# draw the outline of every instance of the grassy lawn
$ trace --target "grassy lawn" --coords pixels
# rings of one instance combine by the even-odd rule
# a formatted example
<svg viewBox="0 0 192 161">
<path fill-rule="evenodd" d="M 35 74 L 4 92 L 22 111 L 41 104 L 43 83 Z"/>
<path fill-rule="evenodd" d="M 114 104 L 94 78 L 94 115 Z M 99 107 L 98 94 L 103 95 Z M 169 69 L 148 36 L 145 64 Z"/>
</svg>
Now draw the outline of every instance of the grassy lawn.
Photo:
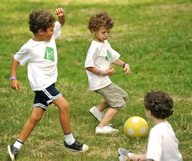
<svg viewBox="0 0 192 161">
<path fill-rule="evenodd" d="M 62 36 L 57 42 L 59 57 L 59 75 L 57 86 L 71 105 L 71 122 L 74 136 L 79 140 L 84 142 L 90 146 L 89 152 L 83 153 L 72 153 L 66 150 L 63 146 L 63 136 L 58 117 L 58 109 L 51 105 L 40 122 L 22 148 L 17 161 L 117 161 L 117 149 L 122 146 L 135 152 L 145 151 L 147 138 L 137 139 L 128 139 L 123 133 L 123 124 L 130 117 L 134 115 L 138 115 L 145 118 L 143 103 L 143 97 L 146 92 L 153 90 L 162 90 L 167 92 L 173 97 L 175 104 L 174 115 L 170 117 L 170 121 L 180 142 L 179 147 L 185 161 L 191 161 L 192 141 L 192 126 L 191 122 L 192 116 L 192 46 L 192 4 L 191 0 L 94 0 L 27 0 L 0 0 L 0 7 L 1 14 L 0 25 L 0 90 L 0 160 L 7 161 L 7 145 L 14 142 L 18 135 L 24 123 L 30 114 L 33 101 L 33 93 L 30 88 L 26 74 L 27 70 L 26 67 L 20 67 L 18 71 L 18 78 L 21 84 L 21 92 L 16 92 L 10 89 L 9 82 L 10 61 L 12 56 L 32 35 L 28 29 L 28 16 L 31 11 L 35 9 L 48 9 L 54 13 L 55 8 L 59 6 L 64 8 L 66 13 L 66 23 L 62 30 Z M 102 11 L 106 11 L 114 18 L 115 24 L 109 40 L 113 48 L 117 50 L 121 54 L 121 58 L 130 64 L 132 71 L 131 76 L 125 76 L 120 68 L 116 67 L 116 74 L 111 77 L 112 81 L 116 83 L 127 91 L 129 95 L 129 100 L 127 104 L 127 108 L 123 109 L 112 122 L 113 126 L 121 131 L 119 134 L 112 135 L 95 135 L 94 130 L 98 123 L 90 115 L 88 111 L 91 106 L 96 105 L 102 101 L 101 96 L 87 90 L 87 79 L 84 68 L 84 63 L 86 55 L 92 36 L 87 28 L 87 22 L 90 16 L 95 13 Z"/>
</svg>

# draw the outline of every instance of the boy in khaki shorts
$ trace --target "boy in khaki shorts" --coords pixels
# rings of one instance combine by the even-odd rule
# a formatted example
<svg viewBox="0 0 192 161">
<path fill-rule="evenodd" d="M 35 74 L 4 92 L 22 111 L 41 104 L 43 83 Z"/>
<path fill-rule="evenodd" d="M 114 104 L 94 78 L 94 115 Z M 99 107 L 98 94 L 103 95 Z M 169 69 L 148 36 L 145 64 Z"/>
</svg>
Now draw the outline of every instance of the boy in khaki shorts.
<svg viewBox="0 0 192 161">
<path fill-rule="evenodd" d="M 98 121 L 100 121 L 99 125 L 95 129 L 96 134 L 109 134 L 120 131 L 110 126 L 111 120 L 115 117 L 118 111 L 126 105 L 126 101 L 128 97 L 127 93 L 121 88 L 112 82 L 109 77 L 115 72 L 111 65 L 113 64 L 121 66 L 126 74 L 130 74 L 130 69 L 128 64 L 120 59 L 119 60 L 120 54 L 113 49 L 111 47 L 107 40 L 109 36 L 110 31 L 113 26 L 113 22 L 110 16 L 107 13 L 103 12 L 95 15 L 90 18 L 88 26 L 89 30 L 93 33 L 94 38 L 92 41 L 88 51 L 85 63 L 85 67 L 88 78 L 89 84 L 89 89 L 96 92 L 104 97 L 104 101 L 100 104 L 92 107 L 89 111 Z M 106 113 L 103 112 L 107 109 Z"/>
</svg>

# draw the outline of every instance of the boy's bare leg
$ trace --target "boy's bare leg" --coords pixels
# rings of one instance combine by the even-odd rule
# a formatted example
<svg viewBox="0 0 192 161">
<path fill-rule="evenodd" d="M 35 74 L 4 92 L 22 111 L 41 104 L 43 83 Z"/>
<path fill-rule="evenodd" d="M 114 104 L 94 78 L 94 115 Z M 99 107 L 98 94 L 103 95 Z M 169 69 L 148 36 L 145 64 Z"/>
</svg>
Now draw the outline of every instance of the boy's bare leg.
<svg viewBox="0 0 192 161">
<path fill-rule="evenodd" d="M 110 121 L 114 118 L 118 111 L 112 108 L 109 108 L 100 122 L 98 126 L 101 127 L 105 126 L 110 123 Z"/>
<path fill-rule="evenodd" d="M 105 101 L 102 102 L 102 103 L 96 106 L 99 111 L 102 112 L 106 109 L 109 108 L 109 104 Z"/>
<path fill-rule="evenodd" d="M 64 144 L 65 148 L 67 148 L 74 151 L 84 152 L 88 150 L 90 148 L 85 144 L 83 144 L 77 141 L 73 136 L 72 131 L 71 133 L 70 116 L 70 108 L 69 104 L 65 99 L 64 97 L 59 97 L 59 98 L 53 101 L 53 102 L 59 109 L 59 114 L 60 122 L 63 130 L 64 136 L 65 134 Z"/>
<path fill-rule="evenodd" d="M 16 156 L 17 154 L 18 156 L 19 151 L 23 144 L 29 136 L 33 130 L 34 128 L 41 119 L 43 115 L 44 111 L 42 108 L 36 107 L 32 109 L 32 111 L 31 115 L 25 123 L 23 128 L 20 133 L 18 138 L 14 144 L 10 145 L 8 145 L 8 153 L 11 160 L 15 160 Z"/>
<path fill-rule="evenodd" d="M 38 107 L 34 107 L 32 110 L 31 116 L 28 119 L 25 123 L 23 128 L 18 138 L 20 140 L 24 143 L 25 141 L 31 133 L 32 132 L 34 128 L 41 119 L 43 115 L 44 111 L 43 109 Z"/>
<path fill-rule="evenodd" d="M 59 115 L 60 123 L 62 127 L 64 134 L 68 134 L 71 133 L 70 118 L 70 109 L 69 104 L 65 99 L 64 97 L 59 97 L 59 98 L 53 101 L 53 102 L 59 109 Z"/>
</svg>

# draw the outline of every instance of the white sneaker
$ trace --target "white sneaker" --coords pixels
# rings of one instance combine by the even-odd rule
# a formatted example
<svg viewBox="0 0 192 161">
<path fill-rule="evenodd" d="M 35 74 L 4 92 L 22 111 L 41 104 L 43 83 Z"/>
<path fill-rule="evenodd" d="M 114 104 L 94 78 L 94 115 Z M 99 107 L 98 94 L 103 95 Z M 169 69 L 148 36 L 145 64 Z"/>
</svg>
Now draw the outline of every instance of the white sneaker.
<svg viewBox="0 0 192 161">
<path fill-rule="evenodd" d="M 95 130 L 96 134 L 108 134 L 117 133 L 120 131 L 117 129 L 115 129 L 108 125 L 103 127 L 99 127 L 97 126 Z"/>
<path fill-rule="evenodd" d="M 131 152 L 123 148 L 119 148 L 118 151 L 119 161 L 130 161 L 128 156 L 128 152 L 129 153 Z"/>
<path fill-rule="evenodd" d="M 119 161 L 128 161 L 127 157 L 126 157 L 122 155 L 119 156 Z"/>
<path fill-rule="evenodd" d="M 99 111 L 96 106 L 93 106 L 89 111 L 93 116 L 95 118 L 99 121 L 101 121 L 104 116 L 104 113 Z"/>
</svg>

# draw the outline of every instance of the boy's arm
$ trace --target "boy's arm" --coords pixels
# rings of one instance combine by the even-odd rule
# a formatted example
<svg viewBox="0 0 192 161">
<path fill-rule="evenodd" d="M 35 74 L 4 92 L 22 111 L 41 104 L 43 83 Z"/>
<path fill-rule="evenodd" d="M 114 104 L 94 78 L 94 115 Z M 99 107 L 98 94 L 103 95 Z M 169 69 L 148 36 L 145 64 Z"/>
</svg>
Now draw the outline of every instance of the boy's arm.
<svg viewBox="0 0 192 161">
<path fill-rule="evenodd" d="M 16 74 L 17 68 L 19 64 L 19 62 L 13 58 L 12 59 L 11 67 L 10 78 L 11 84 L 11 88 L 17 91 L 19 91 L 20 87 L 19 83 L 16 77 Z"/>
<path fill-rule="evenodd" d="M 131 71 L 128 63 L 125 62 L 120 59 L 119 59 L 114 62 L 112 63 L 123 67 L 123 69 L 126 74 L 130 74 Z"/>
<path fill-rule="evenodd" d="M 95 67 L 89 67 L 85 68 L 85 69 L 97 75 L 102 76 L 112 75 L 114 72 L 114 68 L 111 67 L 106 70 L 101 70 Z"/>
<path fill-rule="evenodd" d="M 63 9 L 64 8 L 57 8 L 55 11 L 55 12 L 58 17 L 58 20 L 60 23 L 62 27 L 65 23 L 65 13 Z"/>
</svg>

